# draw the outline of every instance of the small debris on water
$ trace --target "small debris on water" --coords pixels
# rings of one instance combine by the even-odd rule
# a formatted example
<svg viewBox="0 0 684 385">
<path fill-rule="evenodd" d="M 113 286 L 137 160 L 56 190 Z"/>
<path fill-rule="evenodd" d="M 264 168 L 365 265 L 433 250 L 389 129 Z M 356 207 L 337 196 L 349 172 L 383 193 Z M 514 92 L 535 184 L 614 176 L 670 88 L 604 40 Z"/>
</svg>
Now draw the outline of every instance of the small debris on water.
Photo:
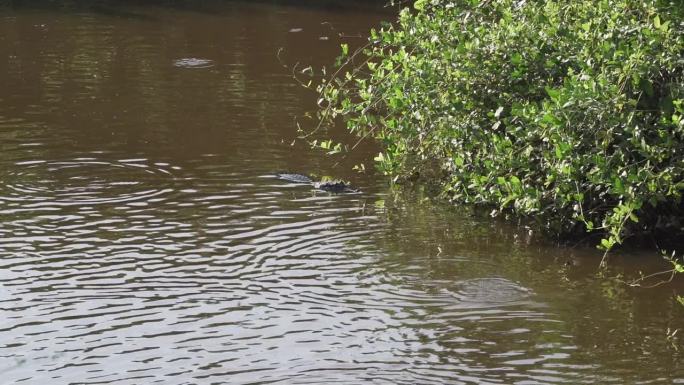
<svg viewBox="0 0 684 385">
<path fill-rule="evenodd" d="M 210 59 L 196 58 L 182 58 L 174 61 L 173 64 L 174 66 L 184 68 L 206 68 L 214 66 L 214 62 Z"/>
<path fill-rule="evenodd" d="M 291 33 L 297 33 L 303 31 L 303 28 L 293 28 L 288 31 Z"/>
</svg>

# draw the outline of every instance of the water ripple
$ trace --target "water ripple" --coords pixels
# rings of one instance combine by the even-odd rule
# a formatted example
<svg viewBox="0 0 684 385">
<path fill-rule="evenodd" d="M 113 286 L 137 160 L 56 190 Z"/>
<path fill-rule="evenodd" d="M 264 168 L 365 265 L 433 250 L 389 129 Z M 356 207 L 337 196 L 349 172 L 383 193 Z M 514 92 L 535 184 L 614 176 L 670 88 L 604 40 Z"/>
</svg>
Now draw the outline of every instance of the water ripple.
<svg viewBox="0 0 684 385">
<path fill-rule="evenodd" d="M 70 214 L 39 214 L 3 222 L 0 254 L 1 285 L 10 293 L 0 305 L 6 316 L 0 334 L 20 336 L 0 349 L 1 355 L 15 364 L 4 368 L 15 380 L 54 381 L 57 373 L 62 380 L 88 383 L 147 382 L 193 383 L 230 378 L 232 383 L 319 383 L 323 381 L 361 382 L 372 378 L 378 383 L 443 383 L 478 378 L 495 383 L 522 357 L 512 354 L 497 356 L 494 341 L 504 335 L 522 351 L 530 351 L 523 338 L 532 331 L 515 320 L 553 325 L 553 320 L 534 299 L 534 293 L 502 277 L 454 281 L 421 280 L 411 266 L 384 259 L 371 239 L 384 230 L 383 222 L 364 213 L 363 195 L 335 195 L 313 191 L 305 186 L 285 190 L 266 179 L 239 173 L 216 174 L 216 168 L 187 166 L 176 168 L 142 159 L 114 161 L 82 158 L 65 161 L 26 161 L 3 191 L 3 206 L 42 204 Z M 476 375 L 465 362 L 492 353 L 489 370 Z M 563 361 L 563 356 L 544 353 L 550 348 L 541 348 L 536 363 Z M 133 205 L 155 198 L 154 207 Z M 106 364 L 118 356 L 116 366 Z"/>
<path fill-rule="evenodd" d="M 16 162 L 14 167 L 1 176 L 4 182 L 0 195 L 0 211 L 8 214 L 21 211 L 34 210 L 51 210 L 65 206 L 83 206 L 105 204 L 144 204 L 153 200 L 161 199 L 164 195 L 174 191 L 169 187 L 174 179 L 174 170 L 166 164 L 150 164 L 144 159 L 125 159 L 114 162 L 101 160 L 94 158 L 77 158 L 72 160 L 58 161 L 47 161 L 41 160 Z"/>
</svg>

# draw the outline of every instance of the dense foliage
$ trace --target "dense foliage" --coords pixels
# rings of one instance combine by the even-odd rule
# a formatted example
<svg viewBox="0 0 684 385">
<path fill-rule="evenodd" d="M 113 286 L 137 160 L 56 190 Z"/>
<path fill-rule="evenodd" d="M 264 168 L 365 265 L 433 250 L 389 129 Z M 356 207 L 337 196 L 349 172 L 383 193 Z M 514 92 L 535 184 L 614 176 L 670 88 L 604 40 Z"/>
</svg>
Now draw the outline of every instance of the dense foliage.
<svg viewBox="0 0 684 385">
<path fill-rule="evenodd" d="M 412 10 L 403 9 L 397 22 L 372 33 L 369 45 L 352 54 L 343 45 L 342 71 L 319 87 L 323 120 L 343 116 L 351 132 L 380 140 L 385 149 L 376 159 L 385 172 L 404 176 L 430 169 L 432 178 L 439 176 L 444 191 L 453 201 L 493 207 L 493 213 L 513 213 L 538 220 L 544 229 L 558 235 L 600 230 L 605 236 L 600 245 L 607 251 L 629 235 L 661 229 L 680 232 L 684 206 L 681 200 L 684 184 L 684 8 L 680 3 L 650 0 L 418 0 Z"/>
</svg>

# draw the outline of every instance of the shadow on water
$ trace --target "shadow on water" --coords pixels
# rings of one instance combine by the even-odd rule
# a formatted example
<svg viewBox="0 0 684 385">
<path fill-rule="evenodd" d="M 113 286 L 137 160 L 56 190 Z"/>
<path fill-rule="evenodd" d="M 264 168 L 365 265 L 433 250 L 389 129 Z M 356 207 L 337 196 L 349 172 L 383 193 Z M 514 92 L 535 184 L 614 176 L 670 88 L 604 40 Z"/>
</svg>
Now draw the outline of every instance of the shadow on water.
<svg viewBox="0 0 684 385">
<path fill-rule="evenodd" d="M 558 354 L 557 358 L 566 355 L 575 363 L 568 368 L 577 375 L 590 368 L 599 376 L 590 380 L 599 383 L 622 383 L 634 368 L 646 378 L 681 376 L 684 357 L 683 340 L 675 336 L 671 339 L 667 334 L 684 328 L 684 309 L 674 296 L 684 294 L 684 281 L 679 277 L 672 283 L 647 289 L 630 287 L 625 283 L 641 275 L 669 269 L 668 263 L 658 261 L 656 256 L 631 253 L 627 249 L 615 255 L 607 278 L 597 276 L 597 264 L 602 254 L 597 249 L 582 247 L 576 248 L 556 247 L 525 229 L 507 223 L 493 223 L 463 210 L 455 210 L 432 204 L 422 198 L 405 192 L 388 194 L 381 206 L 388 220 L 388 232 L 377 241 L 396 265 L 409 269 L 413 284 L 421 287 L 434 298 L 449 294 L 462 303 L 460 307 L 471 309 L 457 325 L 474 323 L 471 330 L 462 334 L 462 338 L 491 337 L 490 333 L 514 333 L 516 344 L 523 343 L 510 351 L 526 352 L 520 360 L 513 359 L 516 353 L 505 359 L 510 364 L 527 366 Z M 491 361 L 505 357 L 482 341 L 480 347 Z M 491 319 L 500 316 L 498 322 L 510 329 L 496 331 L 498 324 Z M 535 361 L 533 352 L 553 347 L 560 348 L 539 352 L 539 361 Z M 457 315 L 448 311 L 442 312 L 436 310 L 434 316 Z M 530 328 L 528 322 L 539 323 L 542 329 Z M 517 327 L 515 319 L 520 316 L 526 320 Z M 455 324 L 442 319 L 434 324 Z M 502 307 L 511 311 L 488 312 Z M 540 313 L 528 313 L 532 308 Z M 560 362 L 555 368 L 562 371 Z M 516 309 L 527 309 L 518 314 Z M 578 382 L 588 381 L 577 377 Z"/>
</svg>

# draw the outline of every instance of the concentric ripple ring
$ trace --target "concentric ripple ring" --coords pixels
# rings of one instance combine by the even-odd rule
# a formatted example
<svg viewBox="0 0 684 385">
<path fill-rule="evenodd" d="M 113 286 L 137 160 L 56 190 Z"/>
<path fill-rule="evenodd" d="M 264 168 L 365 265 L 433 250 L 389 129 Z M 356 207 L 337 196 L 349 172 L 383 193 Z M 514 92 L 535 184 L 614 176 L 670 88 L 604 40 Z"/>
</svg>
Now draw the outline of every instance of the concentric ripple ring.
<svg viewBox="0 0 684 385">
<path fill-rule="evenodd" d="M 61 206 L 84 205 L 115 204 L 146 201 L 172 191 L 170 184 L 174 179 L 173 167 L 165 163 L 151 163 L 144 159 L 129 159 L 110 161 L 93 158 L 75 158 L 77 159 L 54 161 L 31 161 L 17 162 L 15 168 L 2 176 L 4 182 L 0 190 L 0 205 L 19 205 L 33 207 L 47 205 Z"/>
</svg>

